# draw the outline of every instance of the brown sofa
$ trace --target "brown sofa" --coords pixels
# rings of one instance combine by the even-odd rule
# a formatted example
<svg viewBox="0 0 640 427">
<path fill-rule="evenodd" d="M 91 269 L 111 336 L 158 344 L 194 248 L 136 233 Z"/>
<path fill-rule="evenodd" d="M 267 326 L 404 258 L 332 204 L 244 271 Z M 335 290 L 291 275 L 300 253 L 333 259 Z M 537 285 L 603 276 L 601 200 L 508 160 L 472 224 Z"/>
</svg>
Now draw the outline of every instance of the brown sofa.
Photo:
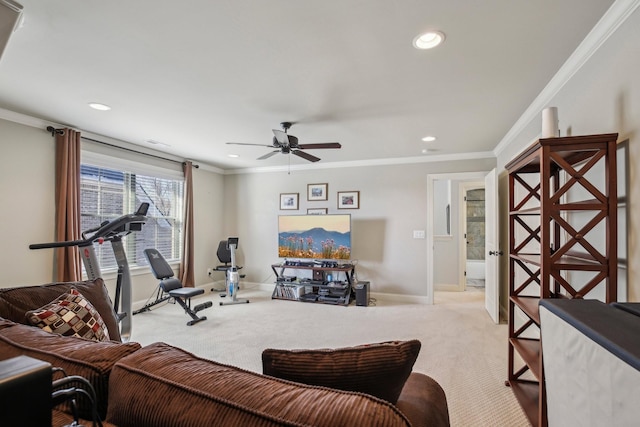
<svg viewBox="0 0 640 427">
<path fill-rule="evenodd" d="M 264 350 L 263 361 L 264 375 L 207 360 L 165 343 L 156 343 L 142 348 L 138 343 L 121 343 L 115 313 L 103 282 L 99 279 L 94 282 L 59 283 L 28 287 L 0 289 L 0 361 L 24 354 L 63 368 L 66 374 L 83 376 L 92 384 L 98 400 L 98 411 L 106 426 L 195 426 L 206 425 L 227 426 L 449 426 L 449 419 L 445 394 L 436 381 L 426 375 L 411 370 L 420 348 L 419 341 L 390 342 L 332 350 Z M 43 306 L 68 291 L 73 286 L 92 304 L 103 319 L 111 341 L 96 341 L 50 333 L 30 324 L 27 312 Z M 62 405 L 53 410 L 53 426 L 68 424 L 72 419 L 70 408 Z M 80 417 L 91 419 L 90 401 L 79 401 Z"/>
</svg>

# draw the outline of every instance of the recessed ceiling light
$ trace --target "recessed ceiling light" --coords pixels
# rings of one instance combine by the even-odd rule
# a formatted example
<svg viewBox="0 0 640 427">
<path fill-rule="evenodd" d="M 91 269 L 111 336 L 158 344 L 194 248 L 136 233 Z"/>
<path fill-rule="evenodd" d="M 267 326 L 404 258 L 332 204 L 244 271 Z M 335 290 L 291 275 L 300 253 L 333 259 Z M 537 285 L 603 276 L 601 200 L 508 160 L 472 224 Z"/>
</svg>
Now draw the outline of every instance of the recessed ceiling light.
<svg viewBox="0 0 640 427">
<path fill-rule="evenodd" d="M 240 156 L 236 154 L 228 154 L 228 157 L 233 158 L 237 158 Z"/>
<path fill-rule="evenodd" d="M 99 103 L 89 103 L 89 106 L 94 109 L 101 111 L 107 111 L 111 109 L 111 107 L 107 105 Z"/>
<path fill-rule="evenodd" d="M 430 49 L 435 47 L 441 44 L 445 39 L 445 34 L 439 31 L 430 31 L 419 35 L 413 40 L 413 44 L 415 48 L 420 49 Z"/>
<path fill-rule="evenodd" d="M 432 142 L 436 140 L 436 137 L 434 136 L 426 136 L 422 138 L 422 141 L 427 142 Z"/>
</svg>

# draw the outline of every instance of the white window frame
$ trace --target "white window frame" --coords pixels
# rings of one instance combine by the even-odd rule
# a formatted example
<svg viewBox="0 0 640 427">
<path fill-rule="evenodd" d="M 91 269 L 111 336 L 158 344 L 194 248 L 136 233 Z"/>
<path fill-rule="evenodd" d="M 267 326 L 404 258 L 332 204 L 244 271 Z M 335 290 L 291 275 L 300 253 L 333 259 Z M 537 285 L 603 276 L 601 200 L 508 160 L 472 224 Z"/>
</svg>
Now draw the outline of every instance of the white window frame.
<svg viewBox="0 0 640 427">
<path fill-rule="evenodd" d="M 139 192 L 139 184 L 131 190 L 131 185 L 135 183 L 135 176 L 158 178 L 160 183 L 168 183 L 164 180 L 174 181 L 183 187 L 178 190 L 179 196 L 171 191 L 171 214 L 167 217 L 162 215 L 152 201 L 147 216 L 151 218 L 158 218 L 167 220 L 171 225 L 171 250 L 160 250 L 170 263 L 179 262 L 182 254 L 184 201 L 184 176 L 179 163 L 166 161 L 164 165 L 155 159 L 148 159 L 143 154 L 122 153 L 115 149 L 111 148 L 112 153 L 107 149 L 107 153 L 98 151 L 106 151 L 101 147 L 96 151 L 96 145 L 83 143 L 83 148 L 81 158 L 81 164 L 125 173 L 122 185 L 123 200 L 122 205 L 123 212 L 112 212 L 111 218 L 101 218 L 100 213 L 96 210 L 96 216 L 101 221 L 112 219 L 120 215 L 132 213 L 137 209 L 136 203 L 149 200 L 136 200 L 136 192 Z M 155 239 L 150 244 L 128 236 L 123 239 L 128 261 L 132 269 L 139 267 L 147 267 L 146 259 L 141 255 L 143 250 L 154 245 Z M 96 244 L 99 261 L 106 257 L 101 264 L 103 273 L 115 272 L 116 268 L 112 261 L 112 254 L 109 247 L 100 247 Z"/>
</svg>

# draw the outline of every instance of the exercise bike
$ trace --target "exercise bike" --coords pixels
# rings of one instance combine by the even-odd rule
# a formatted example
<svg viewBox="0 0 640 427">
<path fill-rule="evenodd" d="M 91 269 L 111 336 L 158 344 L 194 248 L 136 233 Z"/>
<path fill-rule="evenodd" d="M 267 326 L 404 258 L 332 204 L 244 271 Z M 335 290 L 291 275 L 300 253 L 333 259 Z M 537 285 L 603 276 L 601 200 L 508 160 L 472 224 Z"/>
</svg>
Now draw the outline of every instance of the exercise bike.
<svg viewBox="0 0 640 427">
<path fill-rule="evenodd" d="M 150 203 L 142 203 L 135 213 L 124 215 L 111 221 L 105 221 L 97 227 L 82 232 L 82 239 L 73 241 L 30 244 L 29 249 L 37 249 L 67 247 L 78 246 L 88 279 L 93 280 L 102 277 L 94 246 L 95 241 L 100 244 L 110 241 L 118 267 L 114 307 L 120 325 L 122 342 L 126 342 L 130 340 L 132 325 L 132 285 L 129 267 L 123 245 L 122 238 L 133 232 L 141 231 L 142 227 L 146 220 L 146 216 Z"/>
<path fill-rule="evenodd" d="M 236 266 L 235 252 L 238 246 L 239 238 L 235 237 L 229 237 L 227 243 L 227 247 L 230 253 L 231 259 L 231 266 L 228 267 L 226 271 L 226 293 L 229 298 L 229 300 L 219 302 L 220 306 L 245 303 L 249 303 L 250 301 L 246 299 L 237 299 L 237 294 L 239 287 L 239 282 L 240 276 L 237 265 Z"/>
</svg>

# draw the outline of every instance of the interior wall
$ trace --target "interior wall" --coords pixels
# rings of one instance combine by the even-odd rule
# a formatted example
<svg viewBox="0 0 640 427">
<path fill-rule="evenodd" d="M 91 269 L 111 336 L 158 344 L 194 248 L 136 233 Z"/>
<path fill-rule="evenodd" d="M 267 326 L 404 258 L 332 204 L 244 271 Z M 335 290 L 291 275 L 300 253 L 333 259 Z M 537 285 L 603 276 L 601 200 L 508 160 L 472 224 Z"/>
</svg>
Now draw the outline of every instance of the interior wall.
<svg viewBox="0 0 640 427">
<path fill-rule="evenodd" d="M 561 136 L 609 133 L 619 132 L 619 142 L 628 140 L 629 169 L 627 173 L 628 203 L 627 212 L 635 213 L 640 205 L 640 180 L 638 167 L 640 163 L 640 148 L 638 144 L 640 136 L 640 76 L 638 72 L 640 61 L 640 9 L 636 9 L 634 13 L 625 21 L 572 77 L 553 98 L 548 105 L 558 107 Z M 508 182 L 504 165 L 536 139 L 541 132 L 541 119 L 539 115 L 528 124 L 498 156 L 497 162 L 500 173 L 500 235 L 502 250 L 508 248 L 508 214 L 507 210 Z M 627 229 L 619 229 L 619 235 L 626 234 L 628 242 L 627 267 L 629 301 L 640 301 L 640 282 L 634 279 L 640 270 L 640 253 L 638 249 L 640 222 L 640 216 L 631 214 L 627 218 Z M 507 257 L 501 257 L 501 306 L 506 308 L 508 267 Z"/>
<path fill-rule="evenodd" d="M 0 268 L 3 273 L 0 277 L 0 287 L 24 286 L 47 283 L 53 279 L 53 250 L 28 250 L 29 244 L 54 241 L 55 208 L 54 204 L 55 150 L 54 139 L 43 129 L 0 119 L 0 134 L 2 138 L 2 158 L 0 170 L 0 187 L 5 209 L 0 210 L 0 233 L 5 243 L 0 248 Z M 224 236 L 224 226 L 222 200 L 224 176 L 202 167 L 193 171 L 194 186 L 195 270 L 196 286 L 202 286 L 212 281 L 207 274 L 207 268 L 217 265 L 216 252 L 218 240 Z M 157 281 L 146 268 L 132 269 L 133 301 L 145 301 L 156 289 Z M 115 274 L 105 274 L 107 285 L 113 294 L 115 287 Z"/>
<path fill-rule="evenodd" d="M 277 251 L 277 215 L 282 214 L 304 214 L 308 208 L 328 208 L 328 213 L 350 213 L 352 217 L 352 253 L 358 279 L 370 281 L 372 292 L 426 297 L 426 239 L 413 239 L 413 230 L 426 230 L 427 213 L 426 198 L 428 174 L 456 172 L 489 171 L 495 166 L 495 159 L 476 159 L 472 160 L 414 164 L 321 169 L 288 172 L 246 173 L 225 176 L 225 220 L 229 234 L 237 234 L 240 239 L 238 257 L 249 282 L 270 283 L 275 279 L 271 265 L 280 261 Z M 360 191 L 360 209 L 337 210 L 337 191 Z M 328 182 L 328 201 L 307 201 L 307 184 Z M 300 206 L 298 211 L 279 211 L 279 197 L 280 193 L 299 193 Z"/>
<path fill-rule="evenodd" d="M 0 212 L 0 234 L 4 243 L 0 246 L 0 283 L 2 287 L 18 286 L 51 282 L 53 273 L 53 252 L 46 250 L 32 251 L 28 249 L 29 244 L 52 241 L 54 237 L 54 171 L 55 149 L 53 139 L 44 129 L 37 129 L 0 119 L 0 128 L 2 155 L 0 171 L 0 193 L 4 205 Z"/>
</svg>

